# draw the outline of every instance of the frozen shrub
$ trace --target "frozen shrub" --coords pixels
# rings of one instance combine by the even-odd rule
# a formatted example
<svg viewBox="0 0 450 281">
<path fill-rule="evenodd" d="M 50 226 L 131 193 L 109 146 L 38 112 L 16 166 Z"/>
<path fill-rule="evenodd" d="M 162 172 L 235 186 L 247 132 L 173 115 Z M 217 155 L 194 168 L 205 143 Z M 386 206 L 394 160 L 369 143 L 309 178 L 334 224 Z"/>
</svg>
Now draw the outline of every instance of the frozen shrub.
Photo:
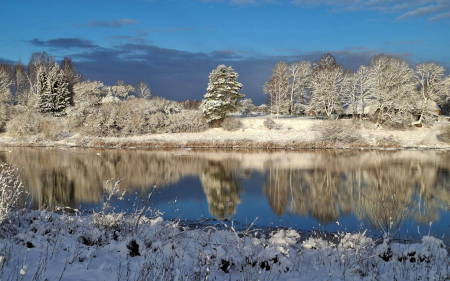
<svg viewBox="0 0 450 281">
<path fill-rule="evenodd" d="M 441 135 L 441 140 L 447 143 L 450 143 L 450 125 L 444 125 L 446 126 L 442 126 L 440 131 Z"/>
<path fill-rule="evenodd" d="M 323 124 L 319 131 L 320 133 L 320 137 L 322 141 L 332 142 L 351 143 L 359 142 L 363 139 L 357 129 L 355 124 L 351 123 L 344 122 L 339 120 L 328 120 L 323 122 Z"/>
<path fill-rule="evenodd" d="M 239 103 L 239 110 L 242 115 L 251 115 L 251 113 L 255 106 L 253 104 L 251 99 L 249 98 L 248 98 L 241 100 Z"/>
<path fill-rule="evenodd" d="M 199 111 L 184 111 L 177 114 L 173 114 L 168 116 L 167 124 L 167 131 L 172 133 L 189 132 L 199 132 L 204 131 L 209 128 L 208 124 L 204 118 L 202 113 Z"/>
<path fill-rule="evenodd" d="M 235 131 L 242 127 L 242 123 L 238 118 L 226 117 L 223 121 L 221 126 L 222 126 L 223 129 L 227 131 Z"/>
<path fill-rule="evenodd" d="M 62 121 L 61 118 L 50 117 L 42 120 L 41 125 L 40 123 L 39 129 L 44 139 L 49 140 L 55 141 L 61 138 L 64 132 L 64 126 Z"/>
<path fill-rule="evenodd" d="M 37 135 L 40 131 L 41 123 L 43 119 L 42 115 L 32 110 L 26 110 L 24 113 L 18 114 L 9 121 L 6 126 L 6 130 L 8 134 L 14 137 L 18 137 L 20 138 L 33 135 Z"/>
<path fill-rule="evenodd" d="M 180 102 L 179 103 L 183 109 L 188 110 L 198 110 L 200 107 L 201 103 L 202 102 L 195 99 L 193 100 L 188 100 Z"/>
<path fill-rule="evenodd" d="M 148 108 L 151 114 L 152 113 L 161 112 L 167 115 L 173 114 L 182 112 L 181 111 L 181 106 L 177 102 L 163 98 L 159 97 L 155 97 L 149 100 L 148 101 Z"/>
<path fill-rule="evenodd" d="M 2 162 L 0 165 L 0 222 L 4 220 L 12 208 L 16 206 L 19 198 L 22 191 L 22 184 L 17 175 L 17 169 L 14 168 Z"/>
<path fill-rule="evenodd" d="M 398 139 L 395 139 L 393 135 L 389 135 L 389 136 L 380 137 L 376 138 L 376 146 L 379 147 L 391 148 L 400 147 L 401 145 Z"/>
<path fill-rule="evenodd" d="M 276 129 L 276 123 L 272 120 L 274 119 L 268 118 L 266 119 L 265 119 L 264 123 L 263 123 L 266 128 L 271 129 Z"/>
<path fill-rule="evenodd" d="M 101 137 L 112 136 L 117 137 L 137 135 L 152 133 L 200 131 L 206 128 L 200 116 L 196 113 L 182 113 L 180 107 L 176 102 L 157 97 L 149 100 L 137 98 L 119 102 L 110 102 L 101 104 L 96 111 L 86 117 L 84 125 L 84 130 L 86 134 L 93 136 Z"/>
<path fill-rule="evenodd" d="M 269 111 L 268 106 L 265 104 L 263 104 L 257 107 L 258 112 L 267 114 Z"/>
</svg>

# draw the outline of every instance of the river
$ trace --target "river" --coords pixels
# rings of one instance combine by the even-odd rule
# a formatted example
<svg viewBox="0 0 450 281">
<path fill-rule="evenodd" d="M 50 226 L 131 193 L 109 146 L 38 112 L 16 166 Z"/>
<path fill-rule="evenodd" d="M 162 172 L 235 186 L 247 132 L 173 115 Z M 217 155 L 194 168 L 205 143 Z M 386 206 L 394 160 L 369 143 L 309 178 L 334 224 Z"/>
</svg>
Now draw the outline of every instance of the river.
<svg viewBox="0 0 450 281">
<path fill-rule="evenodd" d="M 28 195 L 22 199 L 33 209 L 55 209 L 58 205 L 76 208 L 86 213 L 93 210 L 100 211 L 103 202 L 105 183 L 111 179 L 117 180 L 123 178 L 119 186 L 121 193 L 125 191 L 123 200 L 115 200 L 116 211 L 132 212 L 153 189 L 149 207 L 164 213 L 164 217 L 171 219 L 178 218 L 191 221 L 208 220 L 215 223 L 225 220 L 244 226 L 254 222 L 256 227 L 287 227 L 308 231 L 367 231 L 371 235 L 379 235 L 383 229 L 396 228 L 397 223 L 401 223 L 401 231 L 397 234 L 398 239 L 415 240 L 429 233 L 443 239 L 446 245 L 450 245 L 450 152 L 434 151 L 372 151 L 368 152 L 352 151 L 305 151 L 295 152 L 283 151 L 261 152 L 257 151 L 191 150 L 118 150 L 84 149 L 15 148 L 0 148 L 0 161 L 17 166 Z"/>
</svg>

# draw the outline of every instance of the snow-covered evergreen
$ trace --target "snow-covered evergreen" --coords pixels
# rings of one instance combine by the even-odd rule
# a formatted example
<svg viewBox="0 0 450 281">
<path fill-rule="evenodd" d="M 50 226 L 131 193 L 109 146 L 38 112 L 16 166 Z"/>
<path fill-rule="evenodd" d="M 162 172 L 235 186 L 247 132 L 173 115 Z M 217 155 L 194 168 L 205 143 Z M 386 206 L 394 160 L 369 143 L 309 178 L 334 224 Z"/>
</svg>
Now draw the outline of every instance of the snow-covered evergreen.
<svg viewBox="0 0 450 281">
<path fill-rule="evenodd" d="M 64 110 L 66 108 L 70 105 L 71 101 L 71 94 L 69 90 L 69 85 L 63 71 L 60 70 L 59 66 L 55 63 L 48 73 L 42 66 L 38 71 L 37 92 L 38 104 L 37 102 L 38 111 L 42 113 L 52 113 L 57 116 L 60 116 Z"/>
<path fill-rule="evenodd" d="M 216 69 L 212 71 L 209 77 L 209 83 L 207 88 L 207 92 L 204 97 L 202 104 L 203 113 L 208 123 L 217 120 L 221 120 L 226 117 L 228 113 L 235 111 L 238 105 L 238 100 L 246 96 L 238 92 L 243 88 L 241 83 L 237 82 L 238 75 L 231 66 L 227 67 L 224 65 L 219 65 Z"/>
</svg>

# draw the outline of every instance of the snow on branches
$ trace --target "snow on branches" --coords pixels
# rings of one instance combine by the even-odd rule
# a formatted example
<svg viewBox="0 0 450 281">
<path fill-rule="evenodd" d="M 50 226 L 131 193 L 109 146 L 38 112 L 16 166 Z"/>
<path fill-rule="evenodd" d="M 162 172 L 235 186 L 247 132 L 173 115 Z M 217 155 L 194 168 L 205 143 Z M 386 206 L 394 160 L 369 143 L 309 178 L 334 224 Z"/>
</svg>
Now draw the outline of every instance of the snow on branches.
<svg viewBox="0 0 450 281">
<path fill-rule="evenodd" d="M 243 88 L 241 83 L 237 82 L 238 75 L 231 66 L 227 67 L 224 65 L 219 65 L 216 69 L 212 71 L 209 77 L 209 83 L 207 89 L 207 93 L 204 95 L 204 99 L 202 103 L 202 108 L 203 114 L 207 121 L 209 123 L 215 120 L 222 120 L 226 117 L 228 113 L 235 111 L 238 105 L 238 100 L 246 96 L 238 92 Z"/>
</svg>

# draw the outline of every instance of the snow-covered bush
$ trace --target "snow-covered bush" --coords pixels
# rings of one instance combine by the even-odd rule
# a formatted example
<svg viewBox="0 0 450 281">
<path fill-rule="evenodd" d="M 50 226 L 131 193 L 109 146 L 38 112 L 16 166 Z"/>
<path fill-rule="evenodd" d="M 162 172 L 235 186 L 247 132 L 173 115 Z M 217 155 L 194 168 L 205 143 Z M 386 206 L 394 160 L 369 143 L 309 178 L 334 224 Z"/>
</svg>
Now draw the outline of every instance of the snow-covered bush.
<svg viewBox="0 0 450 281">
<path fill-rule="evenodd" d="M 221 125 L 224 130 L 229 131 L 235 131 L 241 128 L 242 127 L 242 123 L 240 119 L 236 118 L 228 117 L 226 117 L 223 121 Z"/>
<path fill-rule="evenodd" d="M 239 110 L 241 114 L 245 115 L 249 115 L 254 110 L 255 106 L 254 107 L 252 100 L 249 98 L 245 98 L 247 99 L 242 99 L 239 103 Z"/>
<path fill-rule="evenodd" d="M 188 130 L 199 131 L 203 129 L 202 120 L 198 114 L 192 113 L 185 114 L 181 112 L 181 108 L 176 102 L 156 97 L 151 99 L 139 99 L 137 98 L 124 101 L 103 103 L 98 107 L 96 111 L 88 115 L 85 120 L 83 128 L 86 134 L 99 137 L 111 136 L 120 137 L 125 136 L 140 135 L 150 133 L 177 132 Z M 192 122 L 189 126 L 186 122 Z M 189 121 L 188 118 L 194 118 Z"/>
<path fill-rule="evenodd" d="M 168 115 L 167 123 L 166 127 L 168 132 L 174 133 L 189 132 L 199 132 L 204 131 L 210 127 L 204 118 L 201 112 L 197 110 L 187 110 L 180 113 Z"/>
<path fill-rule="evenodd" d="M 276 129 L 277 127 L 276 123 L 272 120 L 274 119 L 268 118 L 266 118 L 263 123 L 266 128 L 271 129 Z"/>
<path fill-rule="evenodd" d="M 65 132 L 66 125 L 65 127 L 64 122 L 61 118 L 52 117 L 48 117 L 43 119 L 40 125 L 39 129 L 44 139 L 47 140 L 57 141 L 58 140 L 62 137 Z"/>
<path fill-rule="evenodd" d="M 67 112 L 69 119 L 71 123 L 71 127 L 75 128 L 83 125 L 88 115 L 93 114 L 98 110 L 98 108 L 101 104 L 103 98 L 107 96 L 107 91 L 105 88 L 103 83 L 99 81 L 88 81 L 86 82 L 78 83 L 73 87 L 74 94 L 73 101 L 75 106 L 68 108 Z"/>
<path fill-rule="evenodd" d="M 17 114 L 7 123 L 6 128 L 6 132 L 11 136 L 20 138 L 39 134 L 42 122 L 44 118 L 42 115 L 32 110 L 26 110 Z"/>
<path fill-rule="evenodd" d="M 0 165 L 0 222 L 4 220 L 7 216 L 11 209 L 17 205 L 23 186 L 17 175 L 17 169 L 10 166 L 2 162 Z"/>
<path fill-rule="evenodd" d="M 258 112 L 266 114 L 269 113 L 269 109 L 267 105 L 265 104 L 263 104 L 257 107 Z"/>
<path fill-rule="evenodd" d="M 450 125 L 446 125 L 442 126 L 440 131 L 441 135 L 439 136 L 441 136 L 441 140 L 447 143 L 450 143 Z"/>
<path fill-rule="evenodd" d="M 352 143 L 361 142 L 362 138 L 354 123 L 347 123 L 343 121 L 339 120 L 328 120 L 323 122 L 322 126 L 319 131 L 320 133 L 320 140 L 324 141 L 336 143 Z"/>
</svg>

